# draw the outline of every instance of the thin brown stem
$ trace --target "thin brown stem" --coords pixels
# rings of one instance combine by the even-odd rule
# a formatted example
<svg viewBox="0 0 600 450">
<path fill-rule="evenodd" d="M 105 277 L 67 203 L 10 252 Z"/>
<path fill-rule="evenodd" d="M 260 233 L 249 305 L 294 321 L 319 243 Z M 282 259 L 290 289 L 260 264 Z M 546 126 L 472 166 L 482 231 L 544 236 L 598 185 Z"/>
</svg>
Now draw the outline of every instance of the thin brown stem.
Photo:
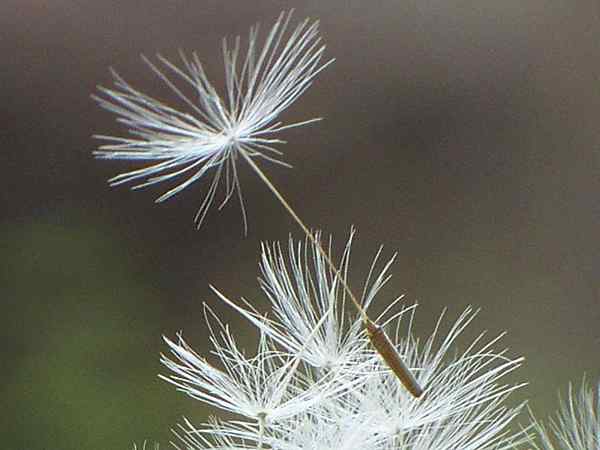
<svg viewBox="0 0 600 450">
<path fill-rule="evenodd" d="M 300 227 L 311 242 L 316 247 L 327 263 L 339 281 L 355 307 L 361 316 L 365 328 L 370 341 L 373 346 L 392 370 L 408 391 L 415 397 L 419 397 L 423 391 L 405 363 L 402 360 L 395 347 L 385 333 L 383 329 L 376 324 L 371 320 L 344 278 L 330 256 L 321 245 L 320 241 L 316 238 L 287 201 L 266 175 L 248 154 L 241 149 L 239 152 L 259 177 Z"/>
<path fill-rule="evenodd" d="M 334 263 L 328 253 L 323 248 L 319 241 L 308 228 L 283 196 L 266 175 L 247 153 L 242 151 L 241 153 L 251 167 L 272 192 L 286 210 L 301 228 L 305 234 L 325 259 L 331 270 L 335 272 L 335 277 L 340 280 L 341 284 L 360 314 L 364 322 L 369 320 L 366 312 L 351 290 L 344 278 L 341 276 L 340 271 Z"/>
</svg>

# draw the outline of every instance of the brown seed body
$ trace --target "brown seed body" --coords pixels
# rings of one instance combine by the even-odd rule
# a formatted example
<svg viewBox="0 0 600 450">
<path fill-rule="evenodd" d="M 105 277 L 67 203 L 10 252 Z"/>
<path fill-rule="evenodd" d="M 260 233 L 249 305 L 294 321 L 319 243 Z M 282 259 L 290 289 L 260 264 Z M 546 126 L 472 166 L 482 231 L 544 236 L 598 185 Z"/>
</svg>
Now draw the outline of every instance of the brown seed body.
<svg viewBox="0 0 600 450">
<path fill-rule="evenodd" d="M 414 376 L 406 365 L 402 360 L 395 347 L 381 327 L 369 320 L 364 323 L 371 343 L 404 386 L 413 396 L 418 398 L 422 395 L 423 391 Z"/>
</svg>

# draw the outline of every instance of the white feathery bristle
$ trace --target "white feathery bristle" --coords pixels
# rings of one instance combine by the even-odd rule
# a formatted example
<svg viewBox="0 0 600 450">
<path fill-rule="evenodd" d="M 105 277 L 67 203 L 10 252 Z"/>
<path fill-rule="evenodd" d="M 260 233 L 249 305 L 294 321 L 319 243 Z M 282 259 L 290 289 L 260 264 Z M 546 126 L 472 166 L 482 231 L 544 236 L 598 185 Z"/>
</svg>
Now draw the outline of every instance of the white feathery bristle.
<svg viewBox="0 0 600 450">
<path fill-rule="evenodd" d="M 290 23 L 292 12 L 281 13 L 260 47 L 258 25 L 251 28 L 246 49 L 242 50 L 239 36 L 231 42 L 223 40 L 226 93 L 222 96 L 209 80 L 197 54 L 193 53 L 189 57 L 181 51 L 178 65 L 158 54 L 155 63 L 143 56 L 148 68 L 174 93 L 173 105 L 138 91 L 113 70 L 114 88 L 99 87 L 100 94 L 92 96 L 101 107 L 117 115 L 117 121 L 126 126 L 130 137 L 98 135 L 94 137 L 107 142 L 94 153 L 97 158 L 148 162 L 143 167 L 117 175 L 110 180 L 111 185 L 130 184 L 137 189 L 164 182 L 171 182 L 173 186 L 156 199 L 160 203 L 177 194 L 198 180 L 212 173 L 212 180 L 195 218 L 196 223 L 200 226 L 214 200 L 221 180 L 225 182 L 225 194 L 220 207 L 236 194 L 240 202 L 245 230 L 247 223 L 236 163 L 241 152 L 246 157 L 259 158 L 286 166 L 279 158 L 283 154 L 275 147 L 285 142 L 274 136 L 281 131 L 315 122 L 320 118 L 285 124 L 278 121 L 278 116 L 307 90 L 318 73 L 333 61 L 322 62 L 325 47 L 321 42 L 317 21 L 304 20 L 291 30 Z"/>
</svg>

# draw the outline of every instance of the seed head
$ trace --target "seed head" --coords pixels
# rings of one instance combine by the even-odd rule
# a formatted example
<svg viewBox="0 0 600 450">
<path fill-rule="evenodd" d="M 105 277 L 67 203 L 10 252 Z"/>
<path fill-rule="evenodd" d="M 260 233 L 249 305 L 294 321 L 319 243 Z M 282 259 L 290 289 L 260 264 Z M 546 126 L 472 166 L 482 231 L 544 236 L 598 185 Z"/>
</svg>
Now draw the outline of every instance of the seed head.
<svg viewBox="0 0 600 450">
<path fill-rule="evenodd" d="M 521 365 L 523 358 L 510 358 L 504 349 L 495 348 L 502 335 L 487 340 L 484 332 L 461 352 L 456 351 L 456 341 L 476 316 L 476 311 L 469 308 L 443 333 L 444 313 L 429 337 L 421 342 L 411 330 L 416 305 L 388 309 L 379 319 L 388 330 L 391 342 L 425 391 L 419 399 L 407 391 L 371 346 L 360 324 L 360 316 L 351 316 L 343 308 L 343 292 L 335 276 L 348 276 L 350 241 L 344 253 L 341 274 L 332 273 L 313 244 L 291 242 L 287 257 L 279 245 L 264 246 L 261 266 L 263 287 L 272 309 L 269 316 L 262 315 L 247 302 L 245 309 L 219 294 L 221 298 L 258 328 L 261 338 L 256 355 L 247 359 L 236 346 L 228 327 L 211 315 L 209 329 L 216 365 L 211 365 L 183 342 L 167 342 L 175 358 L 162 361 L 173 373 L 167 379 L 194 398 L 237 415 L 234 420 L 216 420 L 198 426 L 187 422 L 176 432 L 189 449 L 216 448 L 295 450 L 306 450 L 367 448 L 377 450 L 495 450 L 511 448 L 527 438 L 524 434 L 510 432 L 509 426 L 523 406 L 506 406 L 508 396 L 523 384 L 508 385 L 502 379 Z M 376 277 L 371 270 L 372 283 L 367 281 L 363 301 L 368 307 L 388 277 L 389 264 Z"/>
</svg>

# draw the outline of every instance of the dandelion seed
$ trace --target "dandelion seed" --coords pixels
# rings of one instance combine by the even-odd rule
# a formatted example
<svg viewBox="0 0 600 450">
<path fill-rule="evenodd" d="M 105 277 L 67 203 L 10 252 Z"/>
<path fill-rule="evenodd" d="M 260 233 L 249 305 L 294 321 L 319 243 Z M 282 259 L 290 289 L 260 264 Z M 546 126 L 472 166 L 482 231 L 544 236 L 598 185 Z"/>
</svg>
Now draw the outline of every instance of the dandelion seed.
<svg viewBox="0 0 600 450">
<path fill-rule="evenodd" d="M 145 62 L 188 108 L 188 112 L 182 112 L 136 90 L 113 71 L 116 89 L 99 88 L 105 97 L 93 96 L 101 106 L 119 116 L 118 120 L 128 126 L 134 138 L 126 138 L 96 135 L 111 143 L 101 146 L 95 155 L 102 159 L 160 161 L 149 166 L 118 175 L 110 180 L 111 185 L 134 182 L 134 190 L 185 176 L 189 177 L 158 198 L 159 203 L 180 192 L 212 170 L 214 174 L 207 194 L 195 218 L 196 223 L 200 226 L 214 200 L 220 180 L 225 177 L 226 195 L 220 206 L 224 206 L 236 192 L 240 202 L 245 232 L 248 226 L 236 165 L 239 157 L 246 161 L 320 252 L 363 319 L 363 326 L 371 329 L 371 338 L 375 347 L 398 375 L 400 381 L 416 396 L 423 392 L 389 343 L 384 332 L 370 319 L 332 260 L 300 217 L 255 161 L 258 157 L 284 165 L 277 157 L 282 154 L 272 146 L 284 142 L 272 136 L 286 129 L 307 124 L 320 119 L 313 119 L 285 125 L 276 121 L 278 116 L 308 88 L 316 75 L 333 61 L 320 64 L 324 50 L 318 34 L 318 23 L 305 20 L 284 40 L 292 12 L 281 14 L 269 33 L 261 50 L 257 50 L 258 26 L 251 29 L 245 58 L 240 58 L 240 38 L 236 39 L 232 48 L 224 39 L 223 50 L 225 65 L 227 94 L 224 100 L 209 81 L 196 53 L 189 59 L 181 53 L 183 69 L 158 55 L 158 62 L 192 88 L 198 101 L 194 102 L 157 66 L 144 57 Z"/>
<path fill-rule="evenodd" d="M 535 446 L 538 450 L 600 450 L 600 384 L 597 385 L 595 396 L 593 388 L 588 385 L 584 379 L 579 392 L 575 393 L 571 384 L 569 386 L 567 401 L 561 401 L 561 406 L 555 418 L 551 420 L 549 429 L 540 422 L 533 419 L 534 426 L 541 440 L 541 446 Z"/>
<path fill-rule="evenodd" d="M 317 23 L 306 19 L 289 32 L 292 12 L 281 14 L 269 32 L 261 49 L 259 42 L 259 26 L 251 27 L 244 57 L 240 37 L 236 38 L 233 43 L 223 40 L 226 94 L 222 97 L 208 78 L 198 56 L 194 52 L 190 57 L 180 53 L 180 66 L 159 55 L 157 64 L 144 57 L 145 62 L 173 93 L 185 109 L 179 110 L 135 89 L 113 70 L 114 89 L 98 87 L 102 95 L 92 97 L 104 108 L 116 114 L 119 121 L 129 128 L 130 138 L 99 135 L 94 137 L 110 142 L 101 146 L 94 154 L 99 158 L 150 162 L 147 166 L 115 176 L 110 181 L 111 185 L 131 184 L 137 189 L 164 182 L 174 182 L 175 186 L 159 197 L 156 202 L 164 202 L 212 172 L 212 181 L 194 220 L 200 226 L 214 201 L 221 179 L 225 181 L 225 194 L 221 207 L 236 194 L 240 202 L 245 231 L 248 225 L 237 170 L 237 161 L 240 156 L 249 161 L 259 158 L 282 165 L 288 165 L 278 158 L 283 154 L 274 147 L 285 142 L 273 136 L 287 129 L 305 125 L 321 119 L 316 118 L 294 123 L 284 124 L 277 118 L 307 90 L 318 73 L 333 61 L 321 62 L 325 47 L 321 43 Z"/>
</svg>

